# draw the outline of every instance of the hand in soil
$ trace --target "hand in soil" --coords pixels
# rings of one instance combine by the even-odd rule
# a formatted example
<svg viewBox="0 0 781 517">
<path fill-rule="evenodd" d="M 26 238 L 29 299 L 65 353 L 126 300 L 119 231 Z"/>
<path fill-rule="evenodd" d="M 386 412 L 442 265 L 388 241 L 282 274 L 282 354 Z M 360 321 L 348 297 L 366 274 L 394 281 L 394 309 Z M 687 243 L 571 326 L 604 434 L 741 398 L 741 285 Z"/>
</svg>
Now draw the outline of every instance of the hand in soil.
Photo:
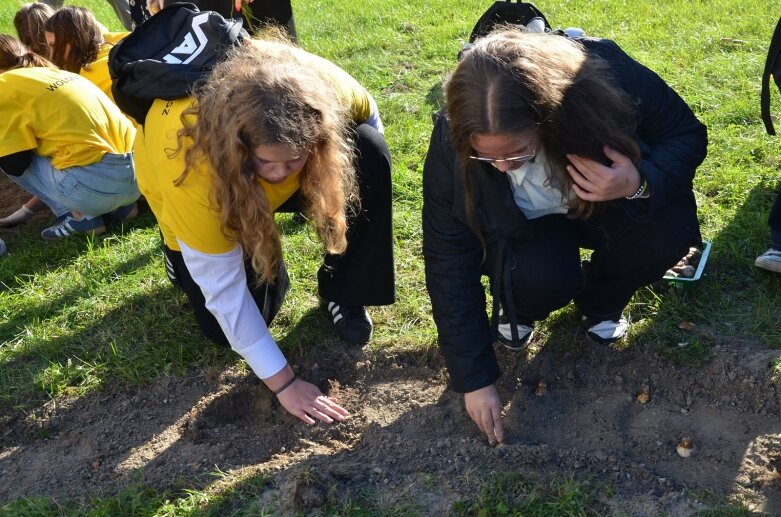
<svg viewBox="0 0 781 517">
<path fill-rule="evenodd" d="M 500 400 L 496 389 L 494 385 L 490 385 L 478 390 L 464 394 L 464 399 L 467 412 L 472 419 L 486 436 L 490 444 L 501 443 L 504 439 L 504 434 L 501 420 L 500 405 Z"/>
<path fill-rule="evenodd" d="M 331 423 L 335 420 L 340 421 L 349 416 L 349 412 L 338 404 L 332 399 L 323 394 L 316 386 L 300 379 L 296 379 L 294 383 L 277 396 L 278 400 L 287 411 L 294 416 L 311 425 L 316 422 L 312 417 L 327 423 Z"/>
</svg>

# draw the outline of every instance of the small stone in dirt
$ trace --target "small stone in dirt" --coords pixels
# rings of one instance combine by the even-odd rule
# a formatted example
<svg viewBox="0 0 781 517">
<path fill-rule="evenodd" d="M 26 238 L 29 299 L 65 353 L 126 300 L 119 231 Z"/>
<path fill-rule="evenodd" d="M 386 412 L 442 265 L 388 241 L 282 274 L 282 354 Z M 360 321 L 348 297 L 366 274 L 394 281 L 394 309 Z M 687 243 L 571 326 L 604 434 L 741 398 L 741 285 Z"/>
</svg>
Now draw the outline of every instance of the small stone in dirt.
<svg viewBox="0 0 781 517">
<path fill-rule="evenodd" d="M 684 437 L 681 441 L 676 448 L 678 455 L 684 458 L 688 458 L 692 454 L 694 447 L 691 437 Z"/>
<path fill-rule="evenodd" d="M 535 390 L 535 395 L 539 397 L 541 397 L 547 394 L 548 387 L 547 383 L 543 380 L 540 380 Z"/>
<path fill-rule="evenodd" d="M 645 404 L 649 402 L 651 397 L 648 388 L 643 388 L 642 387 L 636 397 L 637 402 L 641 404 Z"/>
<path fill-rule="evenodd" d="M 697 326 L 693 323 L 688 321 L 683 321 L 678 324 L 678 328 L 684 330 L 691 331 Z"/>
</svg>

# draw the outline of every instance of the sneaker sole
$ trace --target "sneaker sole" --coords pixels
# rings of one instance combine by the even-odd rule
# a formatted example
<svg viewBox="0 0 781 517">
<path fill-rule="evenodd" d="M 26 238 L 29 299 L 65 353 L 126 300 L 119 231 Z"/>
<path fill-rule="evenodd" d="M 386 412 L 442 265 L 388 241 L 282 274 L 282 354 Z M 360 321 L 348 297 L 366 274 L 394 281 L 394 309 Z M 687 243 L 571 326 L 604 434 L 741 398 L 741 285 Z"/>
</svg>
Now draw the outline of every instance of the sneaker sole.
<svg viewBox="0 0 781 517">
<path fill-rule="evenodd" d="M 762 269 L 772 272 L 781 273 L 781 261 L 765 259 L 767 258 L 760 256 L 755 261 L 755 266 Z"/>
<path fill-rule="evenodd" d="M 588 340 L 597 345 L 607 346 L 616 343 L 623 341 L 626 337 L 626 335 L 621 336 L 616 338 L 609 338 L 607 339 L 601 338 L 590 333 L 586 331 L 586 335 Z"/>
<path fill-rule="evenodd" d="M 515 346 L 512 342 L 507 340 L 502 336 L 497 337 L 497 343 L 501 344 L 505 348 L 511 351 L 516 352 L 524 350 L 528 348 L 530 342 L 534 335 L 534 330 L 530 331 L 521 342 L 519 346 Z"/>
</svg>

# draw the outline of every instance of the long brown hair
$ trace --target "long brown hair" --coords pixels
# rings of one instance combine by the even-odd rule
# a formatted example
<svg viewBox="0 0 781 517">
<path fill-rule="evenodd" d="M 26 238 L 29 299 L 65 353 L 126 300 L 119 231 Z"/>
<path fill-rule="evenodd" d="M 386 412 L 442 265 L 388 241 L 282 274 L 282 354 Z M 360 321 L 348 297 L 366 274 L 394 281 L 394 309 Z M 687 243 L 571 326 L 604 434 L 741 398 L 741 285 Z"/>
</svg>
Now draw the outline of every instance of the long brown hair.
<svg viewBox="0 0 781 517">
<path fill-rule="evenodd" d="M 20 41 L 31 50 L 41 56 L 48 57 L 48 47 L 45 36 L 45 22 L 56 11 L 46 3 L 34 2 L 23 5 L 16 14 L 14 18 L 14 25 Z"/>
<path fill-rule="evenodd" d="M 223 233 L 241 244 L 260 280 L 273 282 L 277 264 L 282 256 L 281 244 L 272 209 L 257 176 L 250 154 L 259 145 L 283 144 L 295 151 L 310 152 L 299 177 L 300 189 L 306 203 L 305 211 L 329 253 L 342 253 L 346 248 L 347 212 L 358 201 L 348 107 L 342 105 L 330 84 L 312 63 L 306 52 L 286 42 L 261 40 L 252 40 L 233 50 L 225 61 L 216 66 L 206 81 L 195 90 L 197 104 L 183 113 L 183 122 L 192 114 L 198 116 L 194 126 L 186 124 L 179 134 L 180 148 L 183 138 L 192 137 L 194 145 L 187 150 L 185 172 L 176 182 L 180 184 L 204 157 L 211 166 L 213 179 L 213 197 L 219 207 Z"/>
<path fill-rule="evenodd" d="M 570 217 L 586 219 L 601 205 L 570 195 L 572 181 L 566 170 L 568 153 L 580 155 L 604 163 L 609 163 L 603 152 L 603 146 L 608 145 L 635 160 L 641 155 L 633 136 L 636 114 L 632 99 L 612 81 L 609 65 L 602 59 L 587 55 L 583 45 L 560 35 L 534 33 L 508 28 L 502 28 L 477 41 L 465 54 L 445 85 L 448 116 L 452 140 L 465 177 L 466 208 L 471 222 L 473 209 L 470 167 L 471 139 L 474 134 L 514 134 L 536 128 L 551 168 L 551 184 L 561 188 L 563 200 L 570 200 Z"/>
<path fill-rule="evenodd" d="M 88 69 L 89 64 L 95 61 L 100 49 L 103 44 L 102 27 L 91 11 L 85 8 L 76 6 L 65 6 L 56 11 L 46 22 L 45 30 L 54 34 L 54 44 L 51 50 L 50 60 L 62 69 L 75 73 L 79 73 L 81 69 Z"/>
<path fill-rule="evenodd" d="M 54 65 L 46 59 L 29 49 L 17 39 L 9 35 L 4 34 L 0 34 L 0 70 L 10 70 L 19 68 L 40 67 L 53 67 Z"/>
</svg>

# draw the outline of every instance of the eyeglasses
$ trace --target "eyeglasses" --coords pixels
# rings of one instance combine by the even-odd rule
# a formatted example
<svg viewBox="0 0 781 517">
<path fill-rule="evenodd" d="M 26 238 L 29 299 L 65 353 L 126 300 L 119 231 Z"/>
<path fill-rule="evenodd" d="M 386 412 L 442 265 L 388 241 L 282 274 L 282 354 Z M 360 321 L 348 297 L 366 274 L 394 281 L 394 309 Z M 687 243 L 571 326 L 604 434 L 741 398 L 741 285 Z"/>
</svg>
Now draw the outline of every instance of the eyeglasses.
<svg viewBox="0 0 781 517">
<path fill-rule="evenodd" d="M 520 165 L 529 161 L 536 157 L 536 149 L 530 154 L 501 158 L 485 157 L 470 155 L 469 158 L 478 161 L 488 163 L 495 165 L 501 163 L 512 163 Z"/>
</svg>

